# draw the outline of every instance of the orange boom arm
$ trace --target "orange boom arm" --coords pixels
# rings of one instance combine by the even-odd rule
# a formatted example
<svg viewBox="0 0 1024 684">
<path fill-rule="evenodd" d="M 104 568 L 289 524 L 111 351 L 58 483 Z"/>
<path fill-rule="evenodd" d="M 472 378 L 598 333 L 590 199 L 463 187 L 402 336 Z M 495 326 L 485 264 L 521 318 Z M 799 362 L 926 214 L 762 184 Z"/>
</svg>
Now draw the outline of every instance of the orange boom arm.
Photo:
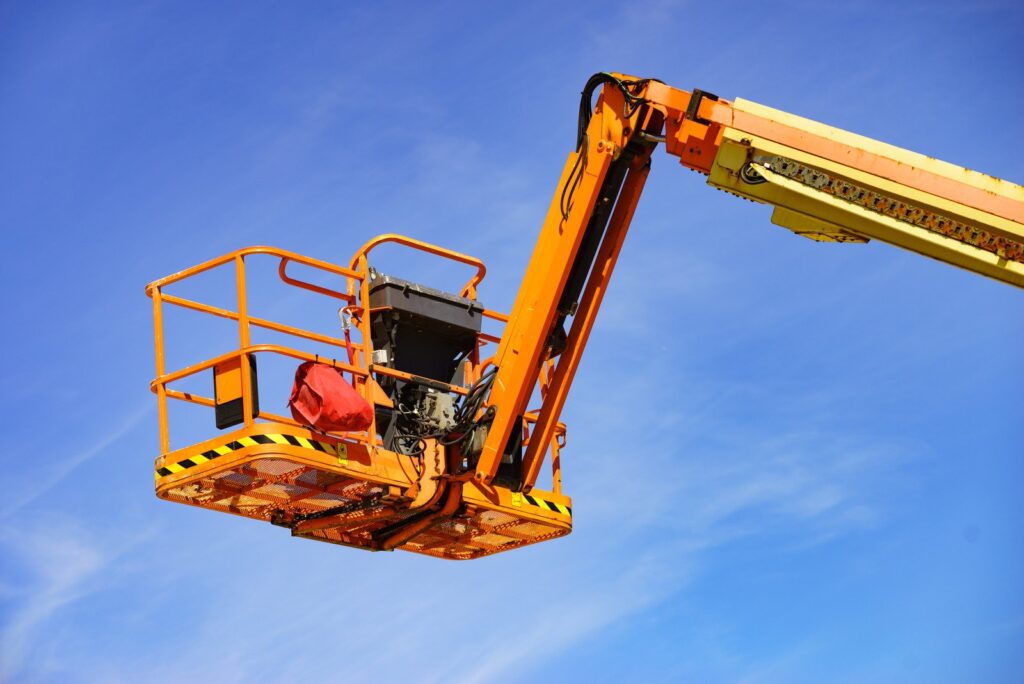
<svg viewBox="0 0 1024 684">
<path fill-rule="evenodd" d="M 523 462 L 523 486 L 533 485 L 595 318 L 649 169 L 652 150 L 659 142 L 685 166 L 709 176 L 708 184 L 753 200 L 775 205 L 772 221 L 814 240 L 840 242 L 884 241 L 1019 287 L 1024 287 L 1024 190 L 1016 185 L 746 101 L 729 102 L 699 90 L 687 92 L 653 81 L 616 74 L 597 74 L 585 87 L 577 149 L 570 155 L 530 261 L 495 360 L 498 370 L 488 402 L 493 416 L 474 477 L 485 483 L 493 479 L 516 421 L 523 414 L 543 367 L 554 364 L 551 380 L 542 387 L 543 406 Z M 588 116 L 590 96 L 598 86 L 603 86 L 592 115 Z M 570 315 L 573 320 L 567 333 L 562 326 Z"/>
</svg>

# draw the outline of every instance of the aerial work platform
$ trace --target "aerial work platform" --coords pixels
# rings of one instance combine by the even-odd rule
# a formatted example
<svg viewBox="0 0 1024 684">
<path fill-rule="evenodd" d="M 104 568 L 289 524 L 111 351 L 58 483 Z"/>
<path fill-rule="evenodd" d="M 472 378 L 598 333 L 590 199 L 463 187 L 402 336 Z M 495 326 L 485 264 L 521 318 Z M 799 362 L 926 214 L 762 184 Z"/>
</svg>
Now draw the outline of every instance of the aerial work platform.
<svg viewBox="0 0 1024 684">
<path fill-rule="evenodd" d="M 289 528 L 293 536 L 369 550 L 405 550 L 447 559 L 471 559 L 563 536 L 572 529 L 571 500 L 560 492 L 559 450 L 565 443 L 564 424 L 553 441 L 553 491 L 527 490 L 518 483 L 481 483 L 473 480 L 468 457 L 456 445 L 425 436 L 410 450 L 392 438 L 393 449 L 386 448 L 387 430 L 380 425 L 395 404 L 381 386 L 427 387 L 434 402 L 440 396 L 465 397 L 490 363 L 480 353 L 497 338 L 480 332 L 459 366 L 462 383 L 415 376 L 385 365 L 379 352 L 373 365 L 371 317 L 361 303 L 369 300 L 369 281 L 378 276 L 367 267 L 366 255 L 375 245 L 390 241 L 479 267 L 459 298 L 475 303 L 475 288 L 484 274 L 482 262 L 441 248 L 398 236 L 380 236 L 358 252 L 350 269 L 270 247 L 245 248 L 153 283 L 147 289 L 154 302 L 158 376 L 151 385 L 158 398 L 162 451 L 155 463 L 155 488 L 159 498 L 254 519 Z M 272 401 L 265 388 L 257 387 L 255 358 L 267 355 L 327 363 L 355 378 L 354 388 L 376 408 L 374 423 L 365 431 L 336 433 L 319 431 L 259 407 L 282 404 L 284 396 Z M 248 315 L 246 266 L 255 256 L 277 260 L 280 282 L 342 303 L 342 311 L 354 321 L 341 339 Z M 239 345 L 234 349 L 174 372 L 164 370 L 164 306 L 171 305 L 238 322 Z M 170 294 L 171 285 L 220 267 L 235 268 L 235 311 Z M 210 408 L 209 439 L 171 451 L 168 398 Z M 343 279 L 343 287 L 335 289 L 289 276 L 287 268 L 294 263 Z M 175 389 L 174 385 L 214 369 L 213 398 Z M 290 335 L 300 345 L 254 344 L 251 337 L 256 328 Z M 304 340 L 339 347 L 336 359 L 298 349 Z M 503 323 L 503 315 L 473 304 L 472 311 Z M 529 430 L 536 416 L 526 415 L 523 422 L 523 444 L 529 444 Z M 402 307 L 400 303 L 373 309 L 374 315 Z M 214 428 L 225 420 L 236 422 L 222 430 Z M 333 316 L 335 304 L 325 308 L 325 316 Z"/>
<path fill-rule="evenodd" d="M 582 90 L 575 147 L 567 159 L 509 315 L 490 310 L 476 299 L 486 269 L 480 259 L 398 235 L 374 237 L 344 266 L 269 247 L 241 249 L 148 285 L 155 321 L 156 377 L 161 453 L 156 464 L 156 491 L 161 498 L 261 520 L 290 529 L 297 536 L 370 550 L 406 550 L 451 559 L 471 559 L 559 537 L 572 531 L 572 501 L 562 493 L 560 450 L 566 445 L 566 427 L 559 420 L 659 145 L 717 189 L 773 207 L 771 221 L 802 237 L 825 243 L 883 242 L 1024 289 L 1024 187 L 745 100 L 728 101 L 706 91 L 676 89 L 656 80 L 600 71 L 589 79 Z M 270 259 L 283 285 L 318 297 L 313 317 L 322 324 L 338 305 L 344 338 L 257 316 L 249 309 L 247 268 L 259 259 Z M 166 305 L 237 323 L 237 342 L 221 345 L 215 356 L 172 372 L 165 368 L 164 311 Z M 388 242 L 468 266 L 476 271 L 458 292 L 449 292 L 370 269 L 369 252 Z M 184 298 L 178 287 L 216 269 L 233 269 L 234 309 Z M 210 408 L 197 443 L 171 449 L 167 399 Z M 294 377 L 289 418 L 266 409 L 284 404 L 289 391 L 256 374 L 266 359 L 287 362 Z M 629 367 L 645 347 L 623 344 L 616 361 Z M 194 389 L 197 374 L 213 372 L 213 398 Z M 314 273 L 313 280 L 288 274 L 290 264 Z M 612 400 L 636 401 L 609 386 L 605 395 Z M 550 462 L 550 491 L 537 483 Z M 224 294 L 224 284 L 206 294 Z M 290 310 L 286 300 L 275 311 Z"/>
</svg>

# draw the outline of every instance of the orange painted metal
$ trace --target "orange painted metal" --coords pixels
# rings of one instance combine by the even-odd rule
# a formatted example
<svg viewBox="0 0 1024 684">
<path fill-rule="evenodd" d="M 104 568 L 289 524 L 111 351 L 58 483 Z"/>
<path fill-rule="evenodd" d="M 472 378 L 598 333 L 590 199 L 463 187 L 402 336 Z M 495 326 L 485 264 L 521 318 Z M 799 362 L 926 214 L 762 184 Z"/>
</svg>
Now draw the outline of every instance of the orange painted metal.
<svg viewBox="0 0 1024 684">
<path fill-rule="evenodd" d="M 645 155 L 639 155 L 633 159 L 585 290 L 580 301 L 564 350 L 559 357 L 545 394 L 543 406 L 539 413 L 531 442 L 527 448 L 523 460 L 523 475 L 524 491 L 529 492 L 536 480 L 543 462 L 545 449 L 554 443 L 558 421 L 599 309 L 642 191 L 649 171 L 650 153 L 649 149 Z"/>
<path fill-rule="evenodd" d="M 458 252 L 408 237 L 396 234 L 383 234 L 373 238 L 361 247 L 352 258 L 350 269 L 357 269 L 375 247 L 387 243 L 394 243 L 472 266 L 476 268 L 476 273 L 466 284 L 460 292 L 461 296 L 476 299 L 476 288 L 486 275 L 486 267 L 480 259 Z"/>
<path fill-rule="evenodd" d="M 329 336 L 274 322 L 267 319 L 249 316 L 248 320 L 250 325 L 267 329 L 308 340 L 341 347 L 351 346 L 343 339 Z M 238 321 L 238 313 L 225 309 L 164 293 L 161 295 L 163 301 L 174 305 L 223 318 Z M 354 351 L 360 351 L 355 345 L 351 345 Z M 327 296 L 336 296 L 336 293 L 332 293 Z"/>
<path fill-rule="evenodd" d="M 371 371 L 377 374 L 408 381 L 415 381 L 416 377 L 414 375 L 401 371 L 383 366 L 373 365 Z M 431 382 L 438 386 L 444 386 L 447 391 L 462 395 L 468 394 L 468 388 L 459 385 L 455 385 L 436 380 L 431 380 Z"/>
<path fill-rule="evenodd" d="M 615 154 L 625 146 L 628 123 L 620 114 L 626 109 L 623 95 L 606 88 L 602 93 L 581 148 L 569 155 L 518 293 L 495 358 L 498 369 L 488 401 L 495 413 L 476 468 L 475 478 L 482 483 L 489 483 L 496 474 L 504 450 L 518 417 L 524 413 L 544 361 L 542 355 L 556 315 L 556 310 L 599 194 Z M 576 183 L 569 211 L 564 215 L 564 189 Z"/>
<path fill-rule="evenodd" d="M 302 264 L 333 274 L 349 278 L 359 279 L 363 277 L 361 273 L 325 261 L 301 255 L 290 251 L 268 246 L 253 246 L 233 251 L 150 283 L 146 287 L 146 294 L 152 296 L 153 289 L 160 289 L 177 282 L 208 271 L 233 261 L 239 256 L 243 258 L 256 255 L 265 255 Z"/>
<path fill-rule="evenodd" d="M 155 363 L 157 379 L 163 377 L 165 370 L 165 363 L 163 333 L 163 313 L 160 288 L 154 288 L 151 293 L 153 302 L 154 322 Z M 158 419 L 160 435 L 160 445 L 161 453 L 165 453 L 170 450 L 169 439 L 167 404 L 167 391 L 166 384 L 161 382 L 154 388 L 158 401 Z"/>
<path fill-rule="evenodd" d="M 368 372 L 366 368 L 323 356 L 276 344 L 256 344 L 233 350 L 190 366 L 158 376 L 150 384 L 151 390 L 157 392 L 161 385 L 165 386 L 196 374 L 230 359 L 236 358 L 241 354 L 268 353 L 292 358 L 304 361 L 314 361 L 328 363 L 337 368 L 354 374 L 360 377 L 365 377 Z"/>
<path fill-rule="evenodd" d="M 314 292 L 320 294 L 344 300 L 350 303 L 354 303 L 354 298 L 349 294 L 344 292 L 332 290 L 312 283 L 293 278 L 287 275 L 287 266 L 292 260 L 287 257 L 281 259 L 278 269 L 278 273 L 281 280 L 287 284 Z"/>
<path fill-rule="evenodd" d="M 705 174 L 709 173 L 722 138 L 723 131 L 721 123 L 711 118 L 716 105 L 725 108 L 731 107 L 727 101 L 701 98 L 693 117 L 687 116 L 693 93 L 671 87 L 656 81 L 651 81 L 646 84 L 643 96 L 648 100 L 650 106 L 661 112 L 665 121 L 665 146 L 666 152 L 679 158 L 682 165 Z M 636 80 L 628 76 L 616 74 L 621 80 Z"/>
</svg>

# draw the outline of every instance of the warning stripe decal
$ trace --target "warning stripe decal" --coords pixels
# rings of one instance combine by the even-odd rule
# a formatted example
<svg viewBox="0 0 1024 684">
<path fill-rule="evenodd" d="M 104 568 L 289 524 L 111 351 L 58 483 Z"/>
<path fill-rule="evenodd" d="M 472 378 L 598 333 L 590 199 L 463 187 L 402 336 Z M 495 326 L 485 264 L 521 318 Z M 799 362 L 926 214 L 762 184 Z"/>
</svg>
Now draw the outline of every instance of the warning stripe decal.
<svg viewBox="0 0 1024 684">
<path fill-rule="evenodd" d="M 310 449 L 338 456 L 341 463 L 347 463 L 347 446 L 343 443 L 334 444 L 286 434 L 253 434 L 225 444 L 165 466 L 155 470 L 155 481 L 168 475 L 175 474 L 249 446 L 272 444 L 282 445 L 286 444 L 297 447 Z M 513 493 L 513 506 L 519 506 L 523 503 L 565 515 L 573 515 L 570 507 L 527 494 Z"/>
<path fill-rule="evenodd" d="M 242 437 L 237 440 L 191 456 L 175 463 L 169 464 L 155 471 L 155 480 L 168 475 L 177 473 L 218 458 L 227 454 L 250 446 L 272 444 L 287 444 L 297 447 L 317 450 L 324 453 L 339 454 L 339 447 L 343 458 L 347 447 L 343 444 L 336 445 L 310 439 L 284 434 L 257 434 L 249 436 Z"/>
<path fill-rule="evenodd" d="M 571 516 L 572 512 L 571 507 L 542 499 L 538 497 L 527 494 L 514 493 L 512 502 L 514 506 L 520 506 L 523 501 L 530 505 L 546 509 L 555 512 Z"/>
</svg>

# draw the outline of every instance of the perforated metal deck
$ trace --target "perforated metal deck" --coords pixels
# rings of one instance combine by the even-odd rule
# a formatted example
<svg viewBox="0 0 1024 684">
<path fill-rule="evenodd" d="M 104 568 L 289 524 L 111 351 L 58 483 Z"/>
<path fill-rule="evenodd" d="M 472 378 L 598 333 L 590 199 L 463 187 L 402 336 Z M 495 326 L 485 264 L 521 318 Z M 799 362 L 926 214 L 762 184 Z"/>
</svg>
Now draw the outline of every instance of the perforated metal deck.
<svg viewBox="0 0 1024 684">
<path fill-rule="evenodd" d="M 567 497 L 535 490 L 526 496 L 501 487 L 481 488 L 469 481 L 460 489 L 460 500 L 451 514 L 431 519 L 438 506 L 409 509 L 422 466 L 416 458 L 376 448 L 371 456 L 365 447 L 281 423 L 259 423 L 156 459 L 156 494 L 164 499 L 261 520 L 290 528 L 294 536 L 379 551 L 381 540 L 404 526 L 419 523 L 423 528 L 395 548 L 447 559 L 472 559 L 563 536 L 571 532 L 571 502 Z"/>
</svg>

